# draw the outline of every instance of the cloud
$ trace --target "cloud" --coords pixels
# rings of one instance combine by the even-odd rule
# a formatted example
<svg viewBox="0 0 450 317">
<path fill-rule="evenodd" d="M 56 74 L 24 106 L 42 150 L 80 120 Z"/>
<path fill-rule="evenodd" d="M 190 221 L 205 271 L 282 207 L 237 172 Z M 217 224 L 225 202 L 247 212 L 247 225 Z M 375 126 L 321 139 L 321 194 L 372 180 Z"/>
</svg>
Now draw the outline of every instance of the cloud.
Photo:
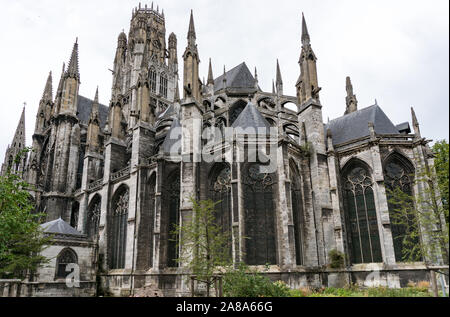
<svg viewBox="0 0 450 317">
<path fill-rule="evenodd" d="M 305 12 L 314 50 L 318 58 L 318 71 L 324 120 L 341 116 L 345 110 L 345 76 L 351 76 L 360 109 L 373 104 L 375 98 L 394 123 L 410 121 L 409 106 L 414 105 L 424 136 L 431 139 L 448 138 L 449 94 L 448 90 L 449 30 L 448 0 L 435 0 L 431 6 L 421 1 L 389 1 L 385 0 L 369 1 L 347 0 L 305 1 L 225 0 L 212 1 L 202 0 L 184 1 L 163 0 L 153 3 L 164 9 L 166 20 L 166 38 L 171 31 L 177 35 L 180 72 L 182 72 L 182 54 L 185 48 L 190 9 L 194 10 L 198 46 L 201 60 L 200 69 L 201 78 L 207 77 L 208 58 L 212 58 L 214 76 L 221 75 L 224 64 L 228 70 L 245 60 L 251 71 L 256 65 L 262 90 L 271 91 L 272 80 L 275 76 L 276 58 L 280 61 L 285 93 L 295 95 L 295 83 L 299 75 L 298 59 L 300 54 L 301 12 Z M 122 29 L 128 32 L 132 8 L 137 6 L 137 1 L 102 0 L 90 1 L 48 0 L 7 1 L 1 0 L 0 25 L 0 42 L 2 47 L 0 62 L 0 89 L 2 100 L 0 147 L 0 161 L 13 137 L 21 112 L 22 102 L 27 101 L 26 120 L 27 144 L 31 145 L 36 112 L 48 72 L 53 70 L 54 92 L 58 83 L 62 63 L 68 61 L 74 41 L 78 36 L 80 48 L 81 95 L 92 98 L 98 84 L 101 103 L 108 105 L 111 91 L 111 74 L 107 68 L 112 68 L 118 36 Z"/>
</svg>

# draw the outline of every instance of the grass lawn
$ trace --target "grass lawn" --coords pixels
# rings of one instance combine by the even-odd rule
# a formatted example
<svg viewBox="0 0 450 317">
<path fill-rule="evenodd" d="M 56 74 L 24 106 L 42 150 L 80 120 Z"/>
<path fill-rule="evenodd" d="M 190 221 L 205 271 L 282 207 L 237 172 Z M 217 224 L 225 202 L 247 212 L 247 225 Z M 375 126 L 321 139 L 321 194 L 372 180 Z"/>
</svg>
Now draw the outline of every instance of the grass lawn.
<svg viewBox="0 0 450 317">
<path fill-rule="evenodd" d="M 317 290 L 313 290 L 306 288 L 290 290 L 290 295 L 293 297 L 433 297 L 428 285 L 421 285 L 417 285 L 399 289 L 393 289 L 385 287 L 379 287 L 362 289 L 357 286 L 350 286 L 343 288 L 324 288 Z M 438 292 L 442 297 L 442 291 Z"/>
</svg>

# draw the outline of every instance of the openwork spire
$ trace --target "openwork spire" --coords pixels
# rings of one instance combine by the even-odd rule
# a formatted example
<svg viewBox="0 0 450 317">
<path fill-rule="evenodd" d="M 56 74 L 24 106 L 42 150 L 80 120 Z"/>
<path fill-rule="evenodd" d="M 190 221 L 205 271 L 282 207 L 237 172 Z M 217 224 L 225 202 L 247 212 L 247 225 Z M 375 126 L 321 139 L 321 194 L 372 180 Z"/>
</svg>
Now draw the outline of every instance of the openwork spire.
<svg viewBox="0 0 450 317">
<path fill-rule="evenodd" d="M 69 63 L 66 73 L 67 76 L 75 78 L 79 80 L 80 78 L 79 70 L 78 57 L 78 42 L 77 44 L 78 38 L 76 38 L 76 41 L 74 45 Z"/>
</svg>

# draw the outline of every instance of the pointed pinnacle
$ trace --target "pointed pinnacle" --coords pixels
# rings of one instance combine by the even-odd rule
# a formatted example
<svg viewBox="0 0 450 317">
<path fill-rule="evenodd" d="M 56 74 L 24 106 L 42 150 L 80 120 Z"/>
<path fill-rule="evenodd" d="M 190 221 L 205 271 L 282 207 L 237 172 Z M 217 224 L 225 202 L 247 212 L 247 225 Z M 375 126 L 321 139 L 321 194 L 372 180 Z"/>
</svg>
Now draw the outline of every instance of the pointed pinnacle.
<svg viewBox="0 0 450 317">
<path fill-rule="evenodd" d="M 411 107 L 411 113 L 412 117 L 413 125 L 414 126 L 418 125 L 418 121 L 413 107 Z"/>
<path fill-rule="evenodd" d="M 190 21 L 189 26 L 188 35 L 188 39 L 191 38 L 196 39 L 195 27 L 194 25 L 193 10 L 191 9 Z"/>
<path fill-rule="evenodd" d="M 278 59 L 277 58 L 277 63 L 276 78 L 276 82 L 277 86 L 280 84 L 282 84 L 282 80 L 280 68 Z"/>
<path fill-rule="evenodd" d="M 272 80 L 272 93 L 275 94 L 275 87 L 274 80 Z"/>
<path fill-rule="evenodd" d="M 352 96 L 353 94 L 353 88 L 350 77 L 348 75 L 346 78 L 346 88 L 347 94 L 348 96 Z"/>
<path fill-rule="evenodd" d="M 307 27 L 306 21 L 304 15 L 303 11 L 302 14 L 302 42 L 303 42 L 307 41 L 309 44 L 310 38 Z"/>
<path fill-rule="evenodd" d="M 52 73 L 50 70 L 47 80 L 43 94 L 42 99 L 51 100 L 52 100 L 52 93 L 53 95 L 52 86 Z"/>
<path fill-rule="evenodd" d="M 99 101 L 98 94 L 98 86 L 97 86 L 95 95 L 94 99 L 94 103 L 97 103 L 97 105 Z"/>
<path fill-rule="evenodd" d="M 208 86 L 210 84 L 214 84 L 214 81 L 212 69 L 211 58 L 209 60 L 208 78 L 207 82 Z"/>
<path fill-rule="evenodd" d="M 67 74 L 76 78 L 79 79 L 80 75 L 79 73 L 78 58 L 78 38 L 76 38 L 76 41 L 74 45 L 69 63 L 67 70 Z"/>
</svg>

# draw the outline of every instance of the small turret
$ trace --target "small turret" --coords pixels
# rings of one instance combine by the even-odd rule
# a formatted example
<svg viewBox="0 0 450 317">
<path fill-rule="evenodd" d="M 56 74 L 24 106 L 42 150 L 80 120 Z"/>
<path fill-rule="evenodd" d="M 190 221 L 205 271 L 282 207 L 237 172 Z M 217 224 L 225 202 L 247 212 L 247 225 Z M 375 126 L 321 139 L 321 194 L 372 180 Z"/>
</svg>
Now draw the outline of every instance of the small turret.
<svg viewBox="0 0 450 317">
<path fill-rule="evenodd" d="M 310 42 L 310 38 L 307 27 L 305 18 L 302 13 L 302 48 L 299 61 L 300 67 L 300 76 L 296 84 L 298 101 L 300 105 L 311 99 L 315 100 L 315 101 L 320 104 L 319 93 L 321 89 L 318 85 L 317 67 L 316 63 L 317 59 L 312 49 Z"/>
<path fill-rule="evenodd" d="M 200 63 L 196 41 L 196 35 L 195 31 L 193 15 L 193 11 L 191 10 L 190 20 L 189 24 L 188 35 L 187 33 L 188 44 L 185 51 L 183 55 L 184 65 L 184 78 L 183 82 L 184 88 L 184 98 L 191 96 L 200 101 L 201 90 L 200 92 L 199 67 L 199 63 Z"/>
<path fill-rule="evenodd" d="M 41 100 L 40 101 L 38 111 L 36 117 L 35 129 L 35 133 L 41 133 L 47 127 L 51 117 L 51 113 L 53 105 L 52 79 L 52 73 L 50 70 L 46 83 Z"/>
<path fill-rule="evenodd" d="M 77 104 L 78 94 L 80 82 L 80 78 L 78 62 L 78 38 L 77 38 L 73 48 L 70 60 L 67 69 L 64 74 L 60 107 L 57 112 L 60 113 L 71 114 L 72 116 L 76 116 L 77 110 Z"/>
<path fill-rule="evenodd" d="M 98 87 L 97 87 L 94 100 L 92 106 L 89 122 L 88 126 L 87 137 L 87 142 L 90 151 L 97 151 L 99 148 L 99 140 L 98 136 L 100 131 L 99 110 L 99 108 Z"/>
<path fill-rule="evenodd" d="M 76 41 L 73 48 L 70 60 L 68 66 L 65 76 L 68 77 L 76 79 L 78 82 L 80 79 L 79 67 L 78 58 L 78 38 L 76 38 Z"/>
<path fill-rule="evenodd" d="M 349 114 L 353 112 L 357 111 L 357 105 L 358 103 L 356 97 L 353 92 L 353 88 L 350 77 L 347 77 L 346 80 L 346 89 L 347 93 L 346 100 L 346 108 L 345 115 Z"/>
<path fill-rule="evenodd" d="M 176 35 L 172 32 L 169 36 L 168 42 L 169 54 L 169 59 L 168 63 L 171 68 L 172 66 L 173 71 L 176 73 L 178 73 L 178 68 L 177 49 L 177 39 Z"/>
</svg>

